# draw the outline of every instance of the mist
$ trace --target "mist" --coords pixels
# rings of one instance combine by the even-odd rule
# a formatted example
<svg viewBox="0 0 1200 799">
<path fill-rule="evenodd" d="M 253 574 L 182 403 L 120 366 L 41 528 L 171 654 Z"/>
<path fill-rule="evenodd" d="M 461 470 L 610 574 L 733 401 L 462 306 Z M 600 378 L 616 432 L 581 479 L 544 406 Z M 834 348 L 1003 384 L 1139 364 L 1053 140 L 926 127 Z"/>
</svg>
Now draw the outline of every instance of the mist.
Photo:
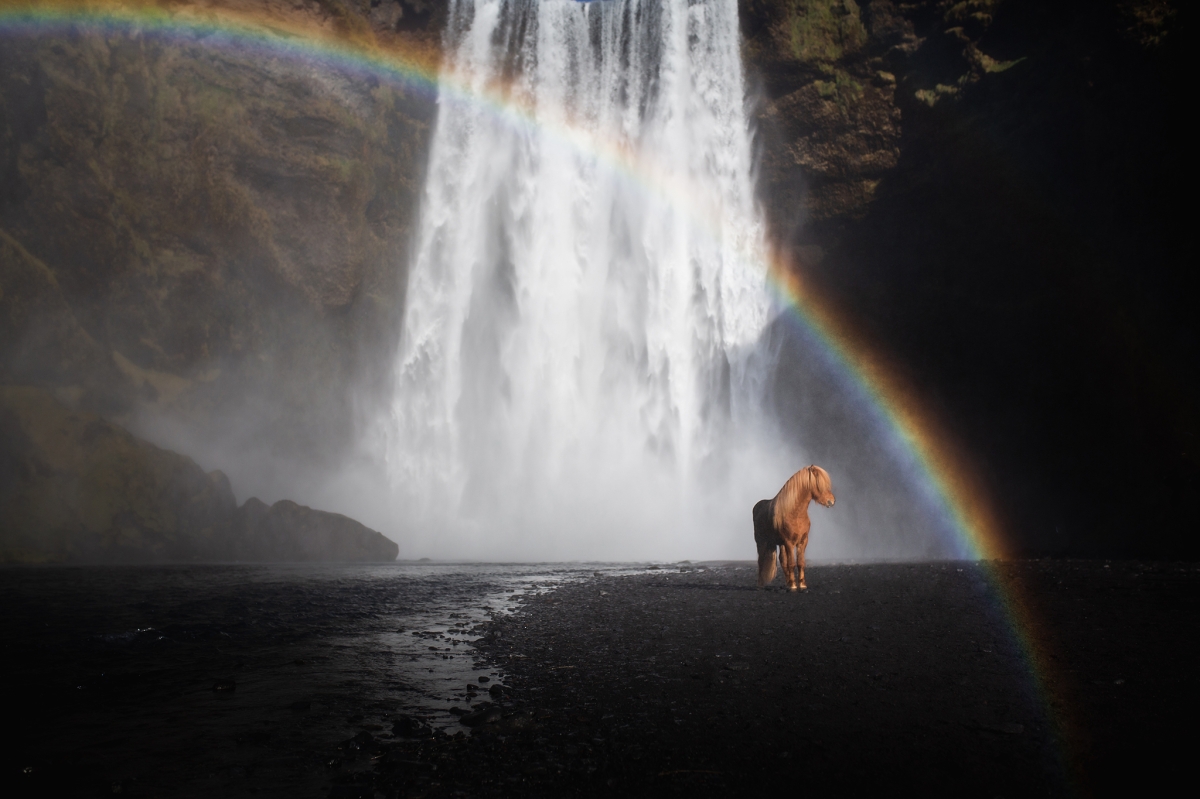
<svg viewBox="0 0 1200 799">
<path fill-rule="evenodd" d="M 359 452 L 313 495 L 396 538 L 403 557 L 502 560 L 724 559 L 752 557 L 750 508 L 816 457 L 832 472 L 841 501 L 835 511 L 818 511 L 810 552 L 814 560 L 930 558 L 955 555 L 953 535 L 903 445 L 855 397 L 855 386 L 823 364 L 820 345 L 789 330 L 765 291 L 765 227 L 754 194 L 751 124 L 746 119 L 736 2 L 711 4 L 702 12 L 617 2 L 456 6 L 449 19 L 447 81 L 481 88 L 509 78 L 514 104 L 530 106 L 534 124 L 517 128 L 481 104 L 442 102 L 410 262 L 391 407 L 368 426 Z M 604 153 L 612 143 L 635 150 L 631 176 L 620 174 Z M 562 129 L 588 131 L 584 144 L 566 145 Z"/>
<path fill-rule="evenodd" d="M 440 102 L 409 239 L 388 253 L 402 307 L 363 333 L 335 314 L 285 324 L 252 365 L 226 357 L 209 370 L 222 376 L 220 400 L 190 402 L 188 414 L 168 406 L 142 404 L 127 422 L 133 432 L 228 474 L 238 501 L 288 499 L 350 516 L 396 540 L 402 558 L 504 561 L 738 559 L 754 557 L 749 510 L 757 500 L 771 497 L 794 471 L 816 461 L 831 472 L 839 502 L 834 510 L 816 508 L 809 557 L 816 561 L 961 557 L 953 531 L 909 451 L 816 342 L 787 321 L 789 310 L 771 301 L 765 287 L 766 231 L 757 195 L 753 145 L 740 53 L 736 2 L 713 3 L 696 10 L 615 3 L 455 4 L 446 31 L 446 83 L 483 93 L 505 83 L 513 106 L 529 113 L 524 123 L 451 93 Z M 360 337 L 355 364 L 326 359 L 339 373 L 295 373 L 306 352 L 335 351 L 349 334 Z M 272 390 L 283 382 L 300 383 L 302 403 Z"/>
</svg>

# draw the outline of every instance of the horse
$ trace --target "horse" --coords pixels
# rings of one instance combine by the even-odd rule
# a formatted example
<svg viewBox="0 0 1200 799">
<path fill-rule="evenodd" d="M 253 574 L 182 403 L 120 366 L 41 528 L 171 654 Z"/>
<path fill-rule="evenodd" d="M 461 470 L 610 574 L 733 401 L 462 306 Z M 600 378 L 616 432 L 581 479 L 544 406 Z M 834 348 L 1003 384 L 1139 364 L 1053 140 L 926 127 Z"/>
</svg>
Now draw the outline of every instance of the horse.
<svg viewBox="0 0 1200 799">
<path fill-rule="evenodd" d="M 829 475 L 822 467 L 811 465 L 796 472 L 784 485 L 773 500 L 764 499 L 755 504 L 752 513 L 755 540 L 758 552 L 758 589 L 774 581 L 776 573 L 776 553 L 778 549 L 789 591 L 807 590 L 805 579 L 805 554 L 811 523 L 808 513 L 808 504 L 812 499 L 830 509 L 836 503 Z"/>
</svg>

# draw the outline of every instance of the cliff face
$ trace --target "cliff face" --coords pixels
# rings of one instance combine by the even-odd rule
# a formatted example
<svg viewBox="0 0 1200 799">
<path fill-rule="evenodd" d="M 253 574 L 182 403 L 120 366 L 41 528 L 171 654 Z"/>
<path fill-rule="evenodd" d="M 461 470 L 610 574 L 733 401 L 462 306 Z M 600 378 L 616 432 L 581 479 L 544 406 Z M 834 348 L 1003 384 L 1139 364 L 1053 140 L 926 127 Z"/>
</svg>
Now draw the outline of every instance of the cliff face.
<svg viewBox="0 0 1200 799">
<path fill-rule="evenodd" d="M 357 411 L 384 394 L 403 295 L 405 257 L 434 109 L 433 98 L 406 87 L 246 42 L 233 48 L 180 24 L 169 31 L 83 26 L 51 36 L 5 36 L 0 55 L 0 380 L 4 392 L 3 559 L 8 561 L 385 560 L 396 557 L 396 545 L 348 518 L 283 501 L 269 507 L 254 499 L 238 510 L 227 478 L 215 472 L 207 476 L 188 458 L 141 441 L 116 424 L 154 429 L 189 452 L 206 441 L 217 442 L 207 456 L 256 452 L 274 463 L 299 462 L 330 470 L 353 440 Z M 414 0 L 380 2 L 224 0 L 212 3 L 128 3 L 182 19 L 246 23 L 280 43 L 295 34 L 351 43 L 361 52 L 418 54 L 436 47 L 443 4 Z M 242 463 L 238 489 L 253 492 L 245 477 L 255 468 Z M 285 476 L 267 489 L 292 493 Z"/>
<path fill-rule="evenodd" d="M 742 0 L 747 61 L 761 85 L 762 185 L 770 223 L 808 280 L 890 357 L 977 461 L 993 491 L 1017 550 L 1147 554 L 1198 550 L 1177 532 L 1197 489 L 1196 408 L 1200 406 L 1193 269 L 1183 262 L 1178 102 L 1184 74 L 1175 3 L 1162 1 L 1098 2 L 1003 0 L 895 3 L 885 0 Z M 1126 470 L 1153 470 L 1153 501 L 1113 477 Z M 813 456 L 835 451 L 839 443 L 819 430 L 807 431 Z"/>
<path fill-rule="evenodd" d="M 335 459 L 354 426 L 352 385 L 369 392 L 387 378 L 376 369 L 394 340 L 402 297 L 404 260 L 434 108 L 431 97 L 366 75 L 321 68 L 265 48 L 215 46 L 197 34 L 108 34 L 82 28 L 67 37 L 6 37 L 0 56 L 0 243 L 6 274 L 2 304 L 9 332 L 1 381 L 74 388 L 89 406 L 117 415 L 160 414 L 196 430 L 218 429 L 224 417 L 238 415 L 243 433 L 282 455 Z M 426 46 L 434 6 L 421 0 L 367 4 L 343 2 L 166 4 L 161 7 L 220 16 L 252 11 L 260 25 L 308 29 L 381 48 Z M 36 286 L 6 284 L 17 263 L 38 281 Z M 120 380 L 98 380 L 95 370 L 118 371 Z M 22 310 L 13 304 L 17 294 L 38 304 Z"/>
<path fill-rule="evenodd" d="M 142 441 L 93 413 L 72 411 L 42 389 L 0 386 L 0 562 L 132 562 L 394 560 L 399 551 L 396 543 L 344 516 L 313 510 L 285 500 L 269 507 L 253 497 L 238 509 L 228 478 L 220 471 L 206 473 L 189 458 Z"/>
</svg>

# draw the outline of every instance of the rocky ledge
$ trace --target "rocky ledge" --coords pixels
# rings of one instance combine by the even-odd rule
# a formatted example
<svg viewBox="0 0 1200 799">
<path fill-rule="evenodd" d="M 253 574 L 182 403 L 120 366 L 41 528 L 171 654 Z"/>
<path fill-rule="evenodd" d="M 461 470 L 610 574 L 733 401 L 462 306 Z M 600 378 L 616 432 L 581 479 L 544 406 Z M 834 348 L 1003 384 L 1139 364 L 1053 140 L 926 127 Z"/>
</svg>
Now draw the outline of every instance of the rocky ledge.
<svg viewBox="0 0 1200 799">
<path fill-rule="evenodd" d="M 92 413 L 73 410 L 53 395 L 37 387 L 0 387 L 0 519 L 0 563 L 93 562 L 284 561 L 389 561 L 398 556 L 397 544 L 352 519 L 283 500 L 270 505 L 251 497 L 239 509 L 228 478 L 220 471 L 205 472 L 190 458 L 155 446 Z"/>
</svg>

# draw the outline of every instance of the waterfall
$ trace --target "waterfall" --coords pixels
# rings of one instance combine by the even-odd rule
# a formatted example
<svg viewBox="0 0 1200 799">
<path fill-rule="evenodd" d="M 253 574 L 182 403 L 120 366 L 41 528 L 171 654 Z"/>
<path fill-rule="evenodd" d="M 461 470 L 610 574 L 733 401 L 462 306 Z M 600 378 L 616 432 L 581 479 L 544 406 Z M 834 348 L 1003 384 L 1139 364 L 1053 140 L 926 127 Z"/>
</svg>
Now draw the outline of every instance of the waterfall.
<svg viewBox="0 0 1200 799">
<path fill-rule="evenodd" d="M 736 0 L 452 0 L 443 81 L 460 92 L 443 91 L 408 279 L 387 455 L 389 476 L 401 501 L 405 539 L 443 557 L 578 558 L 753 557 L 749 509 L 802 463 L 766 463 L 757 441 L 770 434 L 763 389 L 773 363 L 759 342 L 769 320 L 762 219 L 755 202 Z"/>
</svg>

